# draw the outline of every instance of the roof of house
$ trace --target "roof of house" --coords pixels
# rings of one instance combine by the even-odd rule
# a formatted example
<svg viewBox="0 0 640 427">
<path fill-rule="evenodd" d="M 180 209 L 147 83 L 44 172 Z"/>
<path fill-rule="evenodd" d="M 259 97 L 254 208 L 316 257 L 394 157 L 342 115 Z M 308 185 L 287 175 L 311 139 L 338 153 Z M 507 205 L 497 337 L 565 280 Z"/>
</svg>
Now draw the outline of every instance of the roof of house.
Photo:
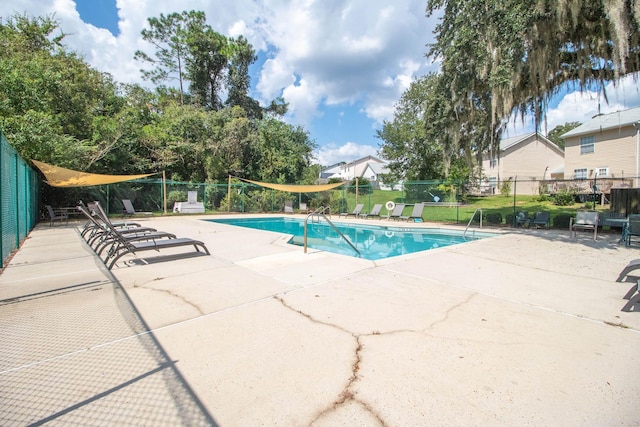
<svg viewBox="0 0 640 427">
<path fill-rule="evenodd" d="M 640 107 L 621 111 L 608 114 L 604 114 L 595 116 L 590 120 L 585 123 L 562 135 L 561 138 L 565 138 L 597 132 L 608 129 L 616 128 L 633 125 L 635 123 L 640 122 Z"/>
<path fill-rule="evenodd" d="M 504 151 L 514 146 L 523 142 L 532 137 L 537 135 L 537 139 L 542 141 L 549 145 L 554 149 L 559 152 L 563 152 L 561 148 L 557 146 L 554 142 L 545 137 L 541 134 L 536 132 L 532 132 L 530 133 L 516 136 L 509 138 L 502 139 L 500 142 L 500 151 Z"/>
<path fill-rule="evenodd" d="M 356 169 L 361 169 L 357 166 L 365 165 L 369 164 L 370 166 L 375 164 L 379 164 L 386 165 L 387 162 L 376 157 L 370 155 L 365 157 L 345 163 L 344 162 L 338 163 L 332 165 L 322 169 L 321 173 L 326 173 L 332 170 L 338 171 L 350 168 L 356 167 Z"/>
</svg>

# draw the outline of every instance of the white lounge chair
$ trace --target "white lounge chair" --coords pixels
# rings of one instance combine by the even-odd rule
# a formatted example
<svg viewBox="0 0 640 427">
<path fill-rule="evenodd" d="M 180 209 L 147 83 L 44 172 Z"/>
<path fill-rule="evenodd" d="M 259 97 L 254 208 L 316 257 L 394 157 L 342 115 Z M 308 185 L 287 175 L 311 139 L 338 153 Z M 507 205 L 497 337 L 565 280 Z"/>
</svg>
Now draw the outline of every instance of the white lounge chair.
<svg viewBox="0 0 640 427">
<path fill-rule="evenodd" d="M 597 240 L 598 214 L 596 211 L 586 211 L 578 210 L 576 213 L 576 218 L 571 217 L 569 226 L 570 232 L 570 235 L 572 231 L 575 238 L 576 236 L 576 230 L 593 230 L 593 239 Z"/>
<path fill-rule="evenodd" d="M 289 213 L 293 214 L 294 213 L 293 208 L 293 202 L 291 201 L 285 201 L 284 208 L 284 213 Z"/>
</svg>

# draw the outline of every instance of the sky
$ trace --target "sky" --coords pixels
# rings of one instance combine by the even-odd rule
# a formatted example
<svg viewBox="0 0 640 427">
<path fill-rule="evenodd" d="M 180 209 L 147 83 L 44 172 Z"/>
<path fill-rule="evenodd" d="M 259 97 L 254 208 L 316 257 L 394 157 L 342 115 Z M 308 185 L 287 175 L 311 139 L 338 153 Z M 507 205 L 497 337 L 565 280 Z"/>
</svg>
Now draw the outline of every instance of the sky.
<svg viewBox="0 0 640 427">
<path fill-rule="evenodd" d="M 66 47 L 79 52 L 94 69 L 112 74 L 116 82 L 138 83 L 151 88 L 151 83 L 143 80 L 140 71 L 142 64 L 133 59 L 136 49 L 153 54 L 154 49 L 142 40 L 140 33 L 147 25 L 147 18 L 192 10 L 205 11 L 209 25 L 217 32 L 230 37 L 244 36 L 254 47 L 259 59 L 251 68 L 252 89 L 251 96 L 265 105 L 281 95 L 290 106 L 284 119 L 289 123 L 304 127 L 318 147 L 314 154 L 317 164 L 326 165 L 355 160 L 368 155 L 379 156 L 381 140 L 375 136 L 385 120 L 392 121 L 395 105 L 413 80 L 439 68 L 438 63 L 425 56 L 428 44 L 433 42 L 437 17 L 425 17 L 426 0 L 245 0 L 3 0 L 1 18 L 16 14 L 35 16 L 53 15 L 66 35 Z M 608 104 L 595 92 L 577 93 L 566 89 L 553 99 L 542 129 L 543 134 L 557 126 L 571 121 L 584 122 L 598 113 L 607 113 L 640 106 L 640 92 L 638 83 L 627 77 L 615 86 L 608 86 Z M 531 119 L 526 117 L 524 123 L 517 119 L 508 126 L 505 138 L 534 131 Z"/>
</svg>

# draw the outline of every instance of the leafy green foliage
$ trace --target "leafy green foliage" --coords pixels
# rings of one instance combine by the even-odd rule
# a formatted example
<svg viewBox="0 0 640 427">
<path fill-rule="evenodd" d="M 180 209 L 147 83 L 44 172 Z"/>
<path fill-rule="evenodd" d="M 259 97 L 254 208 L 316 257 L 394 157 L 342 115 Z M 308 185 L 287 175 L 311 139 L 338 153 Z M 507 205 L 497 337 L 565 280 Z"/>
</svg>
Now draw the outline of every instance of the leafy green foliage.
<svg viewBox="0 0 640 427">
<path fill-rule="evenodd" d="M 575 198 L 576 194 L 575 190 L 565 188 L 557 192 L 553 197 L 553 201 L 555 205 L 562 206 L 566 206 L 571 205 L 575 203 Z"/>
<path fill-rule="evenodd" d="M 564 141 L 561 137 L 562 135 L 579 126 L 581 124 L 578 122 L 568 122 L 563 125 L 558 125 L 553 129 L 549 133 L 547 137 L 550 140 L 560 147 L 560 148 L 564 150 L 565 145 Z"/>
<path fill-rule="evenodd" d="M 640 56 L 636 53 L 640 44 L 639 19 L 635 2 L 597 0 L 591 1 L 571 0 L 558 2 L 548 1 L 492 0 L 428 0 L 427 15 L 444 12 L 436 29 L 437 39 L 429 51 L 429 55 L 442 61 L 443 76 L 450 88 L 450 102 L 460 117 L 463 128 L 477 128 L 478 123 L 490 130 L 487 135 L 499 136 L 500 130 L 514 111 L 532 113 L 539 127 L 549 99 L 568 81 L 584 89 L 594 84 L 604 88 L 603 82 L 615 80 L 624 74 L 637 72 L 640 68 Z M 477 116 L 476 110 L 487 117 Z M 497 148 L 494 140 L 491 148 Z"/>
<path fill-rule="evenodd" d="M 501 224 L 503 220 L 502 214 L 499 212 L 488 212 L 486 215 L 486 219 L 487 223 L 494 224 Z"/>
<path fill-rule="evenodd" d="M 366 178 L 358 178 L 357 183 L 358 194 L 363 195 L 370 194 L 372 191 L 372 187 L 370 181 Z M 347 192 L 355 194 L 356 192 L 356 179 L 354 178 L 350 183 L 347 188 Z"/>
<path fill-rule="evenodd" d="M 218 40 L 220 55 L 224 56 L 224 68 L 214 80 L 223 86 L 212 85 L 213 74 L 196 83 L 204 85 L 196 90 L 195 79 L 190 81 L 194 94 L 161 85 L 151 91 L 136 85 L 122 85 L 90 67 L 74 53 L 66 51 L 62 43 L 63 35 L 53 36 L 59 30 L 57 22 L 50 18 L 34 18 L 16 16 L 0 22 L 0 110 L 0 124 L 5 135 L 23 158 L 39 160 L 77 170 L 111 174 L 130 174 L 166 171 L 167 177 L 182 181 L 201 182 L 223 182 L 229 174 L 270 182 L 315 182 L 318 170 L 309 170 L 314 143 L 304 129 L 276 120 L 275 115 L 286 112 L 286 103 L 280 98 L 265 109 L 257 109 L 255 101 L 245 96 L 250 84 L 246 73 L 256 54 L 242 36 L 229 41 L 204 25 L 204 13 L 185 12 L 151 19 L 150 29 L 143 32 L 146 39 L 157 42 L 158 50 L 153 61 L 159 67 L 148 72 L 147 77 L 158 82 L 177 76 L 185 81 L 212 64 L 198 61 L 206 58 L 195 55 L 198 48 Z M 221 102 L 217 90 L 223 87 L 233 88 L 227 103 Z M 222 198 L 217 195 L 206 199 L 220 205 Z M 129 199 L 137 190 L 127 187 Z"/>
<path fill-rule="evenodd" d="M 502 182 L 500 188 L 500 194 L 504 196 L 509 196 L 511 193 L 511 181 L 506 180 Z"/>
<path fill-rule="evenodd" d="M 377 131 L 377 137 L 383 141 L 381 148 L 382 156 L 390 161 L 389 167 L 394 178 L 403 178 L 411 180 L 436 179 L 447 175 L 451 164 L 458 156 L 456 147 L 452 146 L 452 141 L 448 133 L 442 131 L 450 126 L 452 118 L 446 103 L 446 89 L 442 84 L 441 76 L 436 74 L 430 74 L 413 82 L 410 87 L 402 96 L 395 109 L 394 118 L 391 122 L 385 121 L 381 130 Z"/>
</svg>

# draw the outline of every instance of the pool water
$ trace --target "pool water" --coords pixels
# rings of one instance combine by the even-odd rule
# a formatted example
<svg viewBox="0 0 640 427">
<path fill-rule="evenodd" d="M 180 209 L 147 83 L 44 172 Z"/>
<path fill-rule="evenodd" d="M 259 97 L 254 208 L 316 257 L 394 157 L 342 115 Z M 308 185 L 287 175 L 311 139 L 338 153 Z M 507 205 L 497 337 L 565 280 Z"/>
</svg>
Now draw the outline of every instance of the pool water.
<svg viewBox="0 0 640 427">
<path fill-rule="evenodd" d="M 408 228 L 401 225 L 378 226 L 365 224 L 347 223 L 333 223 L 337 228 L 347 237 L 360 253 L 356 253 L 351 247 L 326 221 L 314 222 L 308 220 L 307 244 L 309 248 L 363 258 L 369 260 L 376 260 L 453 245 L 494 236 L 496 234 L 473 231 L 469 231 L 465 237 L 462 231 L 428 228 Z M 250 218 L 216 219 L 206 221 L 274 232 L 288 234 L 293 236 L 288 243 L 302 246 L 304 238 L 304 220 L 295 218 L 273 217 L 271 218 Z"/>
</svg>

